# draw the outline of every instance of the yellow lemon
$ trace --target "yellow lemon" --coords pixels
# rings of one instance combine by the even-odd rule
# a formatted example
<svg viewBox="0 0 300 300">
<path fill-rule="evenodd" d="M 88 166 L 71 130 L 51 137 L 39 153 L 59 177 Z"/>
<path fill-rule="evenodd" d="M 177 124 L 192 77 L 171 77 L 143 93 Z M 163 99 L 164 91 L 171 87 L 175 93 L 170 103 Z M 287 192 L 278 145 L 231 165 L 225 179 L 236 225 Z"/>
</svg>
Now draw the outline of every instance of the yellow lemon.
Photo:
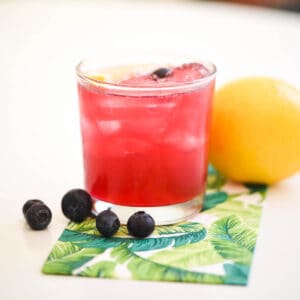
<svg viewBox="0 0 300 300">
<path fill-rule="evenodd" d="M 300 170 L 300 91 L 285 82 L 271 78 L 259 77 L 253 77 L 239 79 L 228 84 L 217 91 L 214 101 L 210 143 L 210 159 L 213 165 L 229 178 L 242 182 L 272 184 L 293 174 Z"/>
</svg>

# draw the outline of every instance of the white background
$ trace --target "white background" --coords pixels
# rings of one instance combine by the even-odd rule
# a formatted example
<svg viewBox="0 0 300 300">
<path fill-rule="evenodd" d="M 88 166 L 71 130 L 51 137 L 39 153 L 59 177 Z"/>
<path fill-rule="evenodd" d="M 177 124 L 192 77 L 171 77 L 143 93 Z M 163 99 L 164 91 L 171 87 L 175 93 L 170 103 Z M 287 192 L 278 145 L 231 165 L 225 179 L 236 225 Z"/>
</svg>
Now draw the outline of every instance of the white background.
<svg viewBox="0 0 300 300">
<path fill-rule="evenodd" d="M 300 238 L 300 174 L 271 188 L 265 207 L 248 287 L 240 287 L 194 284 L 124 281 L 52 276 L 42 275 L 40 271 L 46 257 L 67 222 L 60 212 L 60 201 L 63 194 L 72 187 L 82 187 L 83 178 L 78 108 L 74 70 L 75 64 L 82 58 L 94 54 L 106 60 L 113 60 L 114 55 L 166 53 L 187 53 L 212 60 L 218 67 L 217 86 L 231 79 L 246 75 L 268 75 L 286 80 L 300 88 L 300 15 L 272 10 L 251 8 L 205 2 L 189 1 L 95 1 L 1 1 L 0 6 L 0 202 L 0 299 L 11 299 L 146 299 L 252 299 L 300 299 Z M 21 211 L 24 201 L 30 198 L 41 198 L 51 207 L 54 216 L 50 227 L 45 232 L 33 232 L 26 227 Z"/>
</svg>

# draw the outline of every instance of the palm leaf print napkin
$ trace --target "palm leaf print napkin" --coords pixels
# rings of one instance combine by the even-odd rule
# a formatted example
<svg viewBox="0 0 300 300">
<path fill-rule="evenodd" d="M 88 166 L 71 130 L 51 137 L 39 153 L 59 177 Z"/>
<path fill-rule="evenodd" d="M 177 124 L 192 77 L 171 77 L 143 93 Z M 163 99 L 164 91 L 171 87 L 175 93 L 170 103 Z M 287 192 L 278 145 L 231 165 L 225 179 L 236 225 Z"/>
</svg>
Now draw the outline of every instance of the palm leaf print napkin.
<svg viewBox="0 0 300 300">
<path fill-rule="evenodd" d="M 51 251 L 42 269 L 43 273 L 104 278 L 161 281 L 247 285 L 252 260 L 256 242 L 263 203 L 268 187 L 261 185 L 244 185 L 231 182 L 227 180 L 220 173 L 210 166 L 208 176 L 206 195 L 202 211 L 188 221 L 169 226 L 156 226 L 155 230 L 150 237 L 143 239 L 136 239 L 128 235 L 126 226 L 121 226 L 117 234 L 110 238 L 102 237 L 96 229 L 94 218 L 90 218 L 79 224 L 70 222 Z"/>
</svg>

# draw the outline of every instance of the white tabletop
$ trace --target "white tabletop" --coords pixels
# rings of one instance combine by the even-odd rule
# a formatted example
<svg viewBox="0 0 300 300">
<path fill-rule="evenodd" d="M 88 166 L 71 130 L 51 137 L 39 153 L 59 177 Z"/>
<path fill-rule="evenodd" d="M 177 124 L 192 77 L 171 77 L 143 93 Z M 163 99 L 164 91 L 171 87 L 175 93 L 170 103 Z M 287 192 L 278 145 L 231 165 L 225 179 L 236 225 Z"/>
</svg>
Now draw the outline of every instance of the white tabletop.
<svg viewBox="0 0 300 300">
<path fill-rule="evenodd" d="M 122 299 L 196 299 L 285 299 L 293 300 L 300 299 L 300 238 L 300 175 L 295 176 L 270 189 L 264 212 L 248 287 L 214 285 L 126 281 L 41 275 L 41 267 L 48 254 L 67 222 L 60 210 L 60 201 L 63 194 L 72 187 L 82 187 L 83 176 L 77 99 L 74 68 L 79 59 L 94 54 L 111 61 L 114 54 L 187 53 L 212 60 L 218 67 L 218 86 L 230 79 L 246 75 L 268 75 L 284 79 L 300 88 L 300 15 L 279 11 L 193 1 L 76 1 L 60 1 L 1 1 L 0 6 L 0 194 L 1 211 L 0 216 L 0 299 Z M 42 232 L 31 232 L 25 225 L 21 210 L 23 203 L 30 198 L 41 198 L 51 207 L 54 217 L 48 229 Z"/>
</svg>

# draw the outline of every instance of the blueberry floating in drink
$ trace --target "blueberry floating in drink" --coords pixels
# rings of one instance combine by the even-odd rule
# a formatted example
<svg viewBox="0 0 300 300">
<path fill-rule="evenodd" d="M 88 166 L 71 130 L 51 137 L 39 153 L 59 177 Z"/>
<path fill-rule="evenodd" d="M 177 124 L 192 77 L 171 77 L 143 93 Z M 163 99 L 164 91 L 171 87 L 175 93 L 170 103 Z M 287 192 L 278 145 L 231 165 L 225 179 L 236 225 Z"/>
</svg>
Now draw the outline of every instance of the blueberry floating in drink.
<svg viewBox="0 0 300 300">
<path fill-rule="evenodd" d="M 158 69 L 154 71 L 153 70 L 152 77 L 155 79 L 160 78 L 164 78 L 170 75 L 171 75 L 171 69 L 167 68 L 160 68 Z"/>
</svg>

